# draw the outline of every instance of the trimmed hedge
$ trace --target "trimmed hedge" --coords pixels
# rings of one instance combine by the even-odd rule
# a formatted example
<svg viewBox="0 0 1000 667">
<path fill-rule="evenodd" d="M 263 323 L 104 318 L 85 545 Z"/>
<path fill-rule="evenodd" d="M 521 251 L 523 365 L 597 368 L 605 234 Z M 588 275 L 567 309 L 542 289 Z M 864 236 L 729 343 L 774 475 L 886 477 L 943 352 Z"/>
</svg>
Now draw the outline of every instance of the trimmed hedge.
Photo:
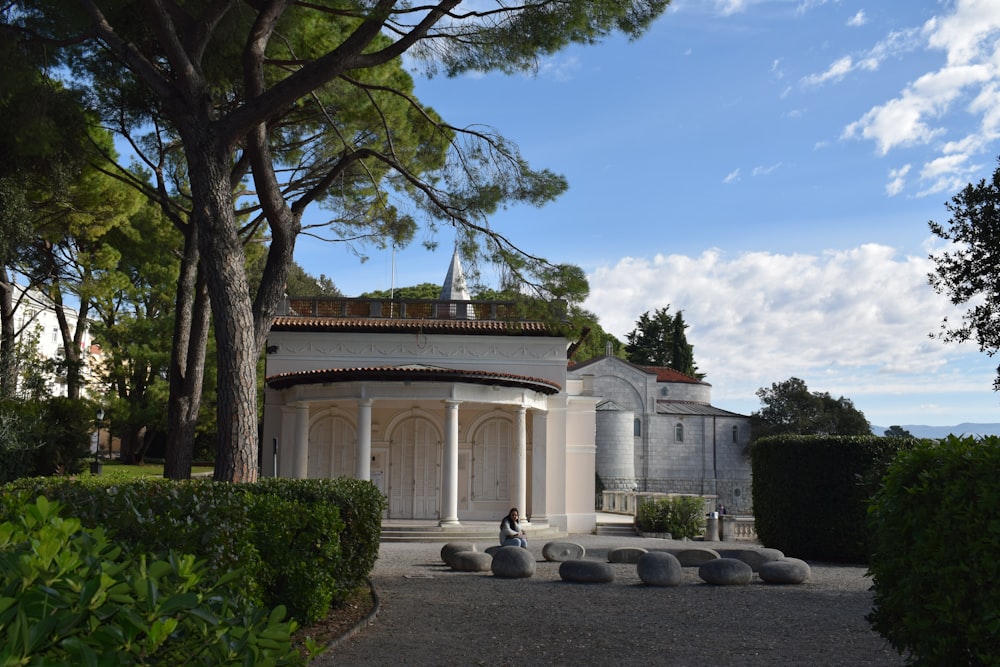
<svg viewBox="0 0 1000 667">
<path fill-rule="evenodd" d="M 701 497 L 689 496 L 677 496 L 673 497 L 643 499 L 639 506 L 635 523 L 641 531 L 649 533 L 669 533 L 673 539 L 693 538 L 704 533 L 705 525 L 704 501 Z"/>
<path fill-rule="evenodd" d="M 6 487 L 7 494 L 16 494 L 21 500 L 42 495 L 62 503 L 89 528 L 103 527 L 116 541 L 133 553 L 189 553 L 205 559 L 209 576 L 220 578 L 233 570 L 241 573 L 233 583 L 233 594 L 267 607 L 286 606 L 292 618 L 304 623 L 318 621 L 334 605 L 365 580 L 377 556 L 381 516 L 385 500 L 372 483 L 353 480 L 268 480 L 255 484 L 224 484 L 204 480 L 180 482 L 148 478 L 126 480 L 101 477 L 77 481 L 64 478 L 36 478 L 20 480 Z M 10 519 L 8 498 L 3 498 L 0 520 Z"/>
<path fill-rule="evenodd" d="M 813 436 L 779 435 L 756 440 L 751 447 L 751 460 L 754 485 L 754 517 L 758 538 L 764 544 L 799 558 L 852 563 L 865 563 L 868 555 L 867 503 L 877 489 L 886 468 L 900 450 L 912 446 L 915 441 L 911 439 L 870 436 Z"/>
<path fill-rule="evenodd" d="M 939 443 L 925 442 L 900 455 L 890 468 L 883 486 L 871 503 L 872 550 L 869 565 L 875 592 L 873 610 L 867 620 L 900 653 L 908 652 L 910 662 L 932 665 L 1000 665 L 1000 588 L 994 583 L 1000 579 L 1000 513 L 1000 438 L 993 436 L 981 438 L 950 436 Z"/>
<path fill-rule="evenodd" d="M 219 579 L 209 575 L 202 560 L 169 552 L 163 559 L 126 552 L 107 537 L 103 528 L 83 529 L 80 519 L 60 517 L 60 504 L 39 497 L 36 501 L 22 504 L 7 496 L 7 512 L 18 515 L 14 521 L 0 522 L 0 665 L 294 665 L 305 664 L 290 640 L 296 625 L 282 620 L 285 611 L 281 606 L 270 612 L 231 596 L 232 574 Z"/>
</svg>

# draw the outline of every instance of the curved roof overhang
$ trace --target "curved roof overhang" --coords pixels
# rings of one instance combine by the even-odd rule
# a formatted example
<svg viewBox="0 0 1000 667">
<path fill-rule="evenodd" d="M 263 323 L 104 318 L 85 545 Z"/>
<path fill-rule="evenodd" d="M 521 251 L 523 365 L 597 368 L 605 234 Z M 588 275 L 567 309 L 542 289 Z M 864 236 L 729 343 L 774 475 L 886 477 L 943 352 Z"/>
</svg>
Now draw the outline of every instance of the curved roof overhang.
<svg viewBox="0 0 1000 667">
<path fill-rule="evenodd" d="M 453 383 L 457 383 L 525 389 L 549 395 L 558 394 L 562 388 L 558 383 L 539 378 L 504 373 L 476 370 L 453 369 L 418 365 L 357 368 L 338 368 L 291 372 L 270 376 L 264 380 L 270 389 L 281 390 L 296 386 L 318 384 L 358 382 Z"/>
</svg>

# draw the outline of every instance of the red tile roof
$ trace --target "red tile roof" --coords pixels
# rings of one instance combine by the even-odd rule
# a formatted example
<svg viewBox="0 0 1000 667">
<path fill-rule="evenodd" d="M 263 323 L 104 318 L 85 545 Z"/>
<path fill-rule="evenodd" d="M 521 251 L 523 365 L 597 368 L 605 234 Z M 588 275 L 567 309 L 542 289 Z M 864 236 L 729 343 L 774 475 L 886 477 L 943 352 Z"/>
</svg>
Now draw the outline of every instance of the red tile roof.
<svg viewBox="0 0 1000 667">
<path fill-rule="evenodd" d="M 410 332 L 446 334 L 524 336 L 535 336 L 556 337 L 560 335 L 554 332 L 543 322 L 518 322 L 514 321 L 413 319 L 322 317 L 300 316 L 279 316 L 274 319 L 271 330 L 283 332 L 292 331 L 323 332 L 367 332 L 390 333 Z"/>
<path fill-rule="evenodd" d="M 361 381 L 404 382 L 456 382 L 497 386 L 526 388 L 546 394 L 556 394 L 562 389 L 560 384 L 540 378 L 490 371 L 455 369 L 415 365 L 402 366 L 322 369 L 284 373 L 266 377 L 265 382 L 270 388 L 279 390 L 298 385 Z"/>
</svg>

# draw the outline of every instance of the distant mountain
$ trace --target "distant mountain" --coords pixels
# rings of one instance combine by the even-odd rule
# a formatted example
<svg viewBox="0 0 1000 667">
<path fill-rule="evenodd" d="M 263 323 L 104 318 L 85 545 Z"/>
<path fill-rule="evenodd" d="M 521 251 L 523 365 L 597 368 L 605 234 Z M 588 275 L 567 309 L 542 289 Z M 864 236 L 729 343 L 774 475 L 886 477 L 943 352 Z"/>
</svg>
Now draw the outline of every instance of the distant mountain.
<svg viewBox="0 0 1000 667">
<path fill-rule="evenodd" d="M 901 425 L 901 427 L 915 437 L 920 438 L 932 438 L 936 439 L 945 437 L 950 434 L 972 436 L 1000 435 L 1000 423 L 963 423 L 953 426 Z M 889 427 L 872 425 L 872 432 L 876 435 L 882 436 Z"/>
</svg>

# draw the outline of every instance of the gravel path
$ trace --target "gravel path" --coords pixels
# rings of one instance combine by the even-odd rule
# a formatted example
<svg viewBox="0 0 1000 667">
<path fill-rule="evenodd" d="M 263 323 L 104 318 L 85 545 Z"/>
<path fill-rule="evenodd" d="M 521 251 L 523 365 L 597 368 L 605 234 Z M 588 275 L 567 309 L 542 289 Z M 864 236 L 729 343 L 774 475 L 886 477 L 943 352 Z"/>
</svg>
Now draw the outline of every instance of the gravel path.
<svg viewBox="0 0 1000 667">
<path fill-rule="evenodd" d="M 702 583 L 695 568 L 684 568 L 684 583 L 674 588 L 647 587 L 637 578 L 635 565 L 614 564 L 615 580 L 609 584 L 570 584 L 559 579 L 558 564 L 543 561 L 540 542 L 529 545 L 538 563 L 534 577 L 509 581 L 484 573 L 454 572 L 440 561 L 440 543 L 383 544 L 371 579 L 380 599 L 380 613 L 368 627 L 332 648 L 312 664 L 321 667 L 332 665 L 625 665 L 660 664 L 674 667 L 784 665 L 794 666 L 901 665 L 905 663 L 869 626 L 864 617 L 871 607 L 870 580 L 864 576 L 866 568 L 812 563 L 811 579 L 798 586 L 767 585 L 757 578 L 748 586 L 719 587 Z M 605 560 L 609 549 L 619 546 L 667 549 L 701 546 L 732 549 L 741 543 L 694 543 L 653 539 L 576 535 L 565 539 L 585 545 L 587 558 Z M 476 544 L 480 551 L 491 544 Z"/>
</svg>

